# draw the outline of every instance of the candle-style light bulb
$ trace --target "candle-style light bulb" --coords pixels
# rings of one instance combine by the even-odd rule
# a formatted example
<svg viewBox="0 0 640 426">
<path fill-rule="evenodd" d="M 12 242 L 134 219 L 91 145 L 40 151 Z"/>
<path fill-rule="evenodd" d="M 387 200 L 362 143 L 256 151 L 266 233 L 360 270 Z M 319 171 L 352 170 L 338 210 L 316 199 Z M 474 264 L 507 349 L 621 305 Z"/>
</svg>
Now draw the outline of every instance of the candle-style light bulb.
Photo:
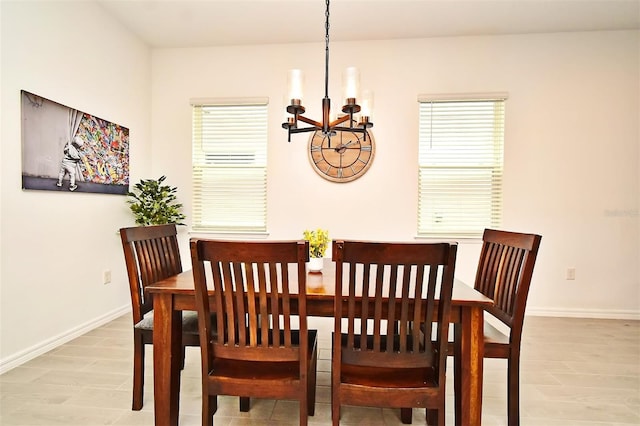
<svg viewBox="0 0 640 426">
<path fill-rule="evenodd" d="M 289 101 L 293 104 L 293 100 L 298 100 L 298 104 L 302 104 L 303 94 L 303 90 L 304 78 L 302 70 L 298 69 L 293 69 L 288 72 L 288 95 Z"/>
<path fill-rule="evenodd" d="M 343 97 L 345 105 L 351 104 L 355 104 L 357 102 L 359 87 L 359 70 L 355 67 L 349 67 L 344 70 L 343 75 Z"/>
<path fill-rule="evenodd" d="M 373 107 L 373 93 L 369 90 L 363 90 L 361 100 L 361 109 L 360 113 L 361 117 L 369 117 L 369 121 L 371 119 Z"/>
</svg>

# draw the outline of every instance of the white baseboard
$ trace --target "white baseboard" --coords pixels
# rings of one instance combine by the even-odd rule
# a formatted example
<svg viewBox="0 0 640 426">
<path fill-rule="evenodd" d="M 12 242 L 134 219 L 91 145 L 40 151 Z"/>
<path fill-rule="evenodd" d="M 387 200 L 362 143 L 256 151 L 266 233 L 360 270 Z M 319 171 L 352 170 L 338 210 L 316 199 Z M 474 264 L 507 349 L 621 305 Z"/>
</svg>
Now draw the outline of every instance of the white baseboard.
<svg viewBox="0 0 640 426">
<path fill-rule="evenodd" d="M 40 343 L 8 357 L 4 359 L 0 360 L 0 375 L 18 366 L 82 335 L 115 319 L 123 315 L 131 310 L 130 303 L 124 306 L 92 320 L 57 336 L 55 336 Z"/>
<path fill-rule="evenodd" d="M 591 309 L 583 310 L 563 308 L 561 309 L 551 309 L 531 308 L 527 307 L 526 315 L 534 316 L 555 317 L 580 318 L 609 319 L 640 320 L 640 311 L 626 310 L 605 310 Z"/>
</svg>

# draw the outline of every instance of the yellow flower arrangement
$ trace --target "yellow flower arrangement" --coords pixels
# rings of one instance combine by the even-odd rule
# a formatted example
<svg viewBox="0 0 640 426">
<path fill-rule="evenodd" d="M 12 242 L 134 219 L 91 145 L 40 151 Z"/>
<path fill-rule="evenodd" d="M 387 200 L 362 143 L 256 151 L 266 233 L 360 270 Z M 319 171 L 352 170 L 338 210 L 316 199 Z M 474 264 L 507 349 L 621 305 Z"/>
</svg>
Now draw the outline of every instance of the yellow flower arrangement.
<svg viewBox="0 0 640 426">
<path fill-rule="evenodd" d="M 309 254 L 311 258 L 322 258 L 324 255 L 328 246 L 330 240 L 328 230 L 319 229 L 315 230 L 305 230 L 303 234 L 304 239 L 309 241 L 309 248 L 310 246 Z"/>
</svg>

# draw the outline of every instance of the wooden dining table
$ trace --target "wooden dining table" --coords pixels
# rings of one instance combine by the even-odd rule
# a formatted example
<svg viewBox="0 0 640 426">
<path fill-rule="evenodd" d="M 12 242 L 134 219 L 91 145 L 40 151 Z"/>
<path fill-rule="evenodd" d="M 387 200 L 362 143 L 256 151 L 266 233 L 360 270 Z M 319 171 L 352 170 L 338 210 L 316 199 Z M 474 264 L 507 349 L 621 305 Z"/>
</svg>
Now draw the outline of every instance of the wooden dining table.
<svg viewBox="0 0 640 426">
<path fill-rule="evenodd" d="M 154 314 L 153 356 L 154 392 L 154 413 L 156 426 L 178 426 L 181 358 L 181 311 L 186 310 L 196 310 L 192 270 L 188 270 L 146 287 L 153 298 Z M 456 425 L 481 426 L 483 366 L 483 316 L 484 308 L 492 304 L 492 300 L 457 279 L 454 284 L 450 315 L 450 320 L 459 332 L 453 333 L 459 341 L 461 377 L 456 380 L 456 404 L 462 404 L 461 417 L 455 419 Z M 306 282 L 308 316 L 333 317 L 335 290 L 335 264 L 329 259 L 324 259 L 324 267 L 321 273 L 307 273 Z"/>
</svg>

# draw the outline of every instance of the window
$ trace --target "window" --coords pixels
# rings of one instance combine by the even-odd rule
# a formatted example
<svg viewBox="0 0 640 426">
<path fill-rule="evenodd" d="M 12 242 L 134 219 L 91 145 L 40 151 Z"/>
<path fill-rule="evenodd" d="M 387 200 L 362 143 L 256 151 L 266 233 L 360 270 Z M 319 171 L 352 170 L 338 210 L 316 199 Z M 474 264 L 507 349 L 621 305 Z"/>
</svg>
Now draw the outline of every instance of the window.
<svg viewBox="0 0 640 426">
<path fill-rule="evenodd" d="M 501 223 L 502 209 L 503 146 L 504 142 L 504 106 L 505 96 L 479 97 L 456 99 L 437 97 L 419 97 L 419 154 L 418 235 L 425 237 L 453 237 L 472 238 L 481 237 L 484 228 L 499 227 Z"/>
<path fill-rule="evenodd" d="M 266 232 L 267 103 L 266 99 L 219 101 L 192 101 L 193 108 L 192 163 L 193 198 L 193 230 L 238 233 Z"/>
</svg>

